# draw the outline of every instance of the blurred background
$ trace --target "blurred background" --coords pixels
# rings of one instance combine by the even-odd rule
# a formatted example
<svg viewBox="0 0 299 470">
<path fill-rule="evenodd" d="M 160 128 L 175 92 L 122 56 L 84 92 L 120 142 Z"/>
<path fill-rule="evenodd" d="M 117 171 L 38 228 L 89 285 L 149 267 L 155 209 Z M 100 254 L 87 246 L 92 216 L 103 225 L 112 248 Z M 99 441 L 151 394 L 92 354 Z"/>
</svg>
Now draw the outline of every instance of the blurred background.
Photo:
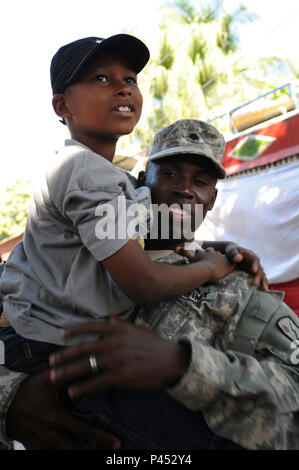
<svg viewBox="0 0 299 470">
<path fill-rule="evenodd" d="M 136 174 L 144 166 L 148 149 L 155 131 L 161 127 L 181 118 L 193 118 L 209 121 L 225 135 L 227 146 L 224 162 L 229 174 L 229 180 L 219 188 L 218 204 L 212 217 L 206 221 L 201 237 L 223 239 L 230 237 L 258 251 L 265 265 L 266 271 L 274 283 L 293 281 L 299 277 L 298 232 L 298 170 L 299 136 L 296 142 L 299 65 L 297 46 L 297 33 L 299 18 L 299 4 L 297 0 L 274 2 L 263 0 L 131 0 L 127 2 L 120 0 L 54 0 L 41 2 L 37 0 L 13 0 L 1 3 L 1 132 L 0 243 L 22 233 L 33 191 L 51 158 L 68 136 L 67 128 L 61 124 L 52 109 L 49 69 L 51 59 L 59 47 L 78 38 L 89 36 L 105 37 L 122 32 L 134 34 L 147 44 L 151 52 L 150 62 L 138 77 L 144 100 L 143 116 L 133 134 L 120 139 L 115 160 L 116 164 Z M 264 123 L 269 120 L 276 125 L 275 131 Z M 264 169 L 257 174 L 252 173 L 254 168 Z M 281 246 L 290 246 L 289 251 L 281 250 Z M 280 139 L 292 135 L 293 141 Z M 231 224 L 231 230 L 227 231 L 227 219 Z M 285 207 L 293 207 L 291 211 L 285 211 Z M 278 153 L 288 148 L 288 153 Z"/>
<path fill-rule="evenodd" d="M 0 240 L 19 231 L 18 224 L 24 224 L 26 208 L 30 202 L 31 187 L 38 181 L 53 153 L 62 146 L 67 134 L 67 128 L 60 124 L 52 109 L 49 67 L 52 56 L 60 46 L 78 38 L 95 35 L 105 37 L 122 32 L 132 33 L 146 42 L 151 52 L 151 62 L 140 75 L 139 82 L 144 98 L 143 116 L 133 135 L 120 138 L 116 160 L 120 162 L 132 157 L 124 166 L 131 170 L 138 160 L 138 155 L 145 156 L 153 134 L 158 128 L 180 118 L 212 119 L 298 77 L 299 71 L 296 34 L 299 17 L 299 5 L 297 1 L 272 2 L 256 0 L 179 0 L 175 1 L 153 0 L 108 1 L 98 0 L 54 0 L 42 2 L 35 0 L 2 2 L 1 9 L 2 24 L 1 29 L 1 135 Z M 14 213 L 19 209 L 14 221 L 4 220 L 9 211 Z M 223 119 L 213 122 L 223 131 Z"/>
</svg>

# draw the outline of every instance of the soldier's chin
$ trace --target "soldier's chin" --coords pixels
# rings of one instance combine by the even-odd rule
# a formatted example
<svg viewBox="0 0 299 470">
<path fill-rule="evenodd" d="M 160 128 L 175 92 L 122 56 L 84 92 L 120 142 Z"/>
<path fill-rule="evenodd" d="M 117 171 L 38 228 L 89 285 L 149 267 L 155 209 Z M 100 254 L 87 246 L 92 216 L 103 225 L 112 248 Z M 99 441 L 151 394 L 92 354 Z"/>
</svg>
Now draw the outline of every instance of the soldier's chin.
<svg viewBox="0 0 299 470">
<path fill-rule="evenodd" d="M 186 228 L 183 223 L 173 223 L 170 229 L 169 234 L 169 238 L 173 240 L 179 241 L 183 243 L 185 242 L 189 242 L 194 240 L 195 231 L 190 228 Z"/>
</svg>

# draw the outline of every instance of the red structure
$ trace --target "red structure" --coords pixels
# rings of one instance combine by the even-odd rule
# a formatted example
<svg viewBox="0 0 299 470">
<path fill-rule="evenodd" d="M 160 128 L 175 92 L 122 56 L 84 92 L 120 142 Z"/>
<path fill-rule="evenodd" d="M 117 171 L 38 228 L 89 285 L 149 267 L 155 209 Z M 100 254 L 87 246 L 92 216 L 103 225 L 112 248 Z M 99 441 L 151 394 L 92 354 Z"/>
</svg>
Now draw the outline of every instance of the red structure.
<svg viewBox="0 0 299 470">
<path fill-rule="evenodd" d="M 250 169 L 269 164 L 299 154 L 299 109 L 291 112 L 267 122 L 262 125 L 256 126 L 257 128 L 252 128 L 250 133 L 241 133 L 226 140 L 226 147 L 222 164 L 226 169 L 228 175 L 239 173 Z M 239 149 L 242 149 L 241 144 L 247 136 L 251 137 L 247 142 L 252 139 L 252 136 L 272 138 L 272 141 L 267 139 L 265 149 L 254 159 L 247 158 L 248 160 L 241 159 L 234 155 L 234 150 L 239 143 Z M 255 142 L 263 142 L 262 139 Z"/>
<path fill-rule="evenodd" d="M 225 120 L 223 115 L 211 121 L 221 131 L 225 133 L 223 122 L 229 123 L 230 134 L 226 133 L 226 147 L 222 162 L 229 177 L 233 176 L 235 181 L 244 174 L 252 174 L 251 180 L 254 184 L 254 174 L 258 175 L 262 167 L 288 164 L 293 159 L 298 159 L 299 151 L 299 109 L 297 105 L 297 96 L 291 85 L 287 84 L 263 96 L 228 113 Z M 272 284 L 271 289 L 285 291 L 285 302 L 299 315 L 299 267 L 297 271 L 290 273 L 291 281 Z M 284 93 L 279 103 L 275 104 L 275 100 L 271 100 L 273 104 L 269 106 L 269 96 L 279 91 Z M 293 247 L 293 253 L 299 252 L 299 227 L 297 227 L 297 243 Z M 298 192 L 294 194 L 293 207 L 299 207 Z M 260 240 L 261 251 L 268 241 Z M 240 226 L 245 214 L 240 214 Z M 263 106 L 263 102 L 267 98 L 267 106 Z M 242 179 L 240 178 L 239 183 L 242 189 Z M 234 238 L 238 241 L 238 232 Z M 242 127 L 242 132 L 237 131 Z M 246 119 L 249 124 L 246 126 Z M 220 117 L 222 121 L 218 122 Z M 263 120 L 263 112 L 265 117 Z"/>
</svg>

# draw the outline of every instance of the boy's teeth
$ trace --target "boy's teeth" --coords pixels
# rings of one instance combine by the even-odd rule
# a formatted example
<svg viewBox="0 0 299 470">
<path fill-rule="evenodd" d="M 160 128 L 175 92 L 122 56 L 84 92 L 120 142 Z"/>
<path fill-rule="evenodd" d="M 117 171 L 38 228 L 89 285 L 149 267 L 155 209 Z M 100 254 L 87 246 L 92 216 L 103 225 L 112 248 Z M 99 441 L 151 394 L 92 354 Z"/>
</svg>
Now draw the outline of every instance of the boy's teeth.
<svg viewBox="0 0 299 470">
<path fill-rule="evenodd" d="M 122 112 L 130 112 L 131 110 L 131 108 L 127 106 L 121 106 L 116 109 Z"/>
</svg>

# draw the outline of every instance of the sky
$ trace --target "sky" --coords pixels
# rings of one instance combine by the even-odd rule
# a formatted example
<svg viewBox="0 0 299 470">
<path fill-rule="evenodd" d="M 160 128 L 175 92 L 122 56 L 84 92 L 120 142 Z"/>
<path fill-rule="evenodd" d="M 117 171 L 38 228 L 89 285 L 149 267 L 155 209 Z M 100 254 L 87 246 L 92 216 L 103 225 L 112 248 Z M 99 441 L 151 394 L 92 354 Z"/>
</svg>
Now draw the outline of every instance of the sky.
<svg viewBox="0 0 299 470">
<path fill-rule="evenodd" d="M 52 109 L 49 73 L 49 65 L 52 57 L 60 46 L 82 37 L 93 36 L 107 37 L 114 34 L 133 30 L 135 35 L 145 40 L 150 50 L 158 32 L 158 9 L 166 0 L 8 0 L 1 2 L 1 28 L 0 32 L 1 44 L 1 73 L 0 77 L 1 115 L 1 170 L 0 193 L 4 190 L 5 186 L 18 178 L 32 179 L 35 183 L 43 172 L 54 152 L 63 146 L 64 139 L 67 137 L 65 125 L 60 124 Z M 253 23 L 243 26 L 240 30 L 242 51 L 245 56 L 252 57 L 259 55 L 277 55 L 297 58 L 296 31 L 299 19 L 299 0 L 283 0 L 283 2 L 273 2 L 269 0 L 242 0 L 248 9 L 258 14 L 259 19 Z M 241 2 L 234 0 L 224 0 L 225 7 L 232 8 Z"/>
</svg>

